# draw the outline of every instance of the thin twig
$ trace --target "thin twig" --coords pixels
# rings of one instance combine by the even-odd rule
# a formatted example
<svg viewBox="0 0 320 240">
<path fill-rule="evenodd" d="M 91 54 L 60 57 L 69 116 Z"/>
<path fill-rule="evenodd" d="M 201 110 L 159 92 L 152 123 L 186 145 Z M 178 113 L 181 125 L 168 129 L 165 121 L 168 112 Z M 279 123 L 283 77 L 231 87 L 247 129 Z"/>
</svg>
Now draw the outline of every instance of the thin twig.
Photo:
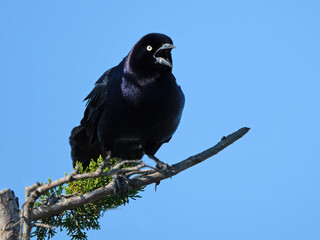
<svg viewBox="0 0 320 240">
<path fill-rule="evenodd" d="M 46 228 L 52 231 L 56 230 L 55 229 L 55 227 L 45 224 L 41 223 L 33 223 L 32 226 L 35 227 L 39 227 Z"/>
</svg>

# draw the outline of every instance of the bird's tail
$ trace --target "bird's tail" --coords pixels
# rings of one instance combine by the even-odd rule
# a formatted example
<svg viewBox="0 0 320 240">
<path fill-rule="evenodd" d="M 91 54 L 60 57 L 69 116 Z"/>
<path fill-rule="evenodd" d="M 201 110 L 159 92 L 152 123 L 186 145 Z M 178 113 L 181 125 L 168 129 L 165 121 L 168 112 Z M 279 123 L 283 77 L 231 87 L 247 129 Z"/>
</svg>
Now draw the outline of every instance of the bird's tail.
<svg viewBox="0 0 320 240">
<path fill-rule="evenodd" d="M 77 162 L 81 162 L 85 170 L 85 168 L 90 165 L 89 164 L 91 160 L 92 159 L 96 160 L 100 155 L 101 153 L 101 149 L 98 142 L 97 141 L 94 145 L 90 144 L 89 138 L 86 133 L 86 129 L 82 126 L 80 124 L 80 126 L 73 128 L 73 129 L 69 138 L 69 142 L 71 147 L 71 155 L 73 163 L 73 167 L 75 167 L 76 163 Z"/>
</svg>

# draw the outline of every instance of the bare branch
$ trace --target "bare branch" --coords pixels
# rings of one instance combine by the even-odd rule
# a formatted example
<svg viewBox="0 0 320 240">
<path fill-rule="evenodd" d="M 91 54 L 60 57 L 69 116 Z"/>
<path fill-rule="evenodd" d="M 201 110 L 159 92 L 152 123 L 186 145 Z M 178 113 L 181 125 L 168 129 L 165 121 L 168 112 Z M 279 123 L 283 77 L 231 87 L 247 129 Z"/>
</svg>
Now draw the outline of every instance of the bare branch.
<svg viewBox="0 0 320 240">
<path fill-rule="evenodd" d="M 69 181 L 76 180 L 80 180 L 88 178 L 121 174 L 126 174 L 130 175 L 136 174 L 140 174 L 132 179 L 131 185 L 136 189 L 149 185 L 153 183 L 157 183 L 162 180 L 175 175 L 211 157 L 242 137 L 251 129 L 244 127 L 226 137 L 223 137 L 219 143 L 212 147 L 200 153 L 190 157 L 182 161 L 171 166 L 168 172 L 160 172 L 153 170 L 149 171 L 139 170 L 147 165 L 141 164 L 135 167 L 123 169 L 115 168 L 115 167 L 108 172 L 96 172 L 81 174 L 76 174 L 72 176 L 72 178 L 65 177 L 48 184 L 42 186 L 37 189 L 39 193 L 43 193 L 56 186 L 59 186 Z M 49 206 L 43 205 L 37 208 L 33 209 L 31 219 L 33 221 L 46 218 L 54 215 L 66 210 L 70 210 L 113 194 L 114 186 L 115 182 L 113 181 L 106 186 L 84 194 L 80 196 L 76 196 L 66 199 L 64 199 Z M 127 185 L 127 189 L 123 189 L 124 191 L 129 190 Z"/>
<path fill-rule="evenodd" d="M 46 228 L 52 231 L 56 230 L 55 229 L 54 227 L 46 224 L 38 223 L 34 223 L 33 226 L 35 227 L 39 227 Z"/>
<path fill-rule="evenodd" d="M 22 205 L 20 213 L 20 218 L 21 222 L 20 229 L 20 239 L 27 240 L 31 239 L 30 238 L 31 231 L 32 227 L 32 223 L 30 219 L 31 217 L 33 206 L 36 199 L 35 197 L 34 199 L 34 193 L 37 192 L 37 188 L 41 185 L 38 182 L 33 185 L 25 188 L 25 195 L 26 201 Z M 30 199 L 33 201 L 28 201 L 26 200 Z"/>
</svg>

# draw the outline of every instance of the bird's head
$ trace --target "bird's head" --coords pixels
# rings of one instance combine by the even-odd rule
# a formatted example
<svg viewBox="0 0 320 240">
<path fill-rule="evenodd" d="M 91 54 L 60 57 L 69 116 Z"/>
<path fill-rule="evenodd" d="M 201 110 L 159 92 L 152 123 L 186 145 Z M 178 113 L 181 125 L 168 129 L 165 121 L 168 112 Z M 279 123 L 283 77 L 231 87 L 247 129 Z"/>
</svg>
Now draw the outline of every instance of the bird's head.
<svg viewBox="0 0 320 240">
<path fill-rule="evenodd" d="M 128 67 L 135 73 L 142 75 L 151 75 L 155 73 L 171 73 L 172 65 L 172 61 L 171 50 L 175 47 L 171 39 L 167 36 L 163 34 L 155 33 L 150 33 L 141 38 L 134 46 L 130 52 L 128 56 Z"/>
</svg>

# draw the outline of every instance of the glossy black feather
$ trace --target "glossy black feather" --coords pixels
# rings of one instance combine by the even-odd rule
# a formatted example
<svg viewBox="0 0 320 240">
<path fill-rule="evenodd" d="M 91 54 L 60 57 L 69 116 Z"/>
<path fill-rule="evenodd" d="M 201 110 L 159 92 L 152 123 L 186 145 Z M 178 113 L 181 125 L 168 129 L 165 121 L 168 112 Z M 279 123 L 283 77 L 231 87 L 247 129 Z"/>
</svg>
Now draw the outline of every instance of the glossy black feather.
<svg viewBox="0 0 320 240">
<path fill-rule="evenodd" d="M 96 83 L 94 88 L 85 99 L 87 103 L 85 113 L 80 125 L 73 129 L 70 137 L 71 153 L 74 166 L 76 161 L 80 161 L 86 167 L 92 158 L 96 159 L 99 155 L 106 156 L 107 151 L 111 151 L 112 155 L 124 159 L 139 159 L 145 154 L 154 155 L 162 144 L 169 141 L 179 124 L 184 104 L 184 96 L 173 75 L 170 67 L 155 63 L 154 53 L 165 43 L 172 44 L 172 40 L 164 34 L 148 34 L 138 41 L 129 53 L 119 65 L 105 72 Z M 158 55 L 172 62 L 170 50 L 162 50 Z M 147 50 L 147 46 L 152 46 L 152 51 Z"/>
</svg>

